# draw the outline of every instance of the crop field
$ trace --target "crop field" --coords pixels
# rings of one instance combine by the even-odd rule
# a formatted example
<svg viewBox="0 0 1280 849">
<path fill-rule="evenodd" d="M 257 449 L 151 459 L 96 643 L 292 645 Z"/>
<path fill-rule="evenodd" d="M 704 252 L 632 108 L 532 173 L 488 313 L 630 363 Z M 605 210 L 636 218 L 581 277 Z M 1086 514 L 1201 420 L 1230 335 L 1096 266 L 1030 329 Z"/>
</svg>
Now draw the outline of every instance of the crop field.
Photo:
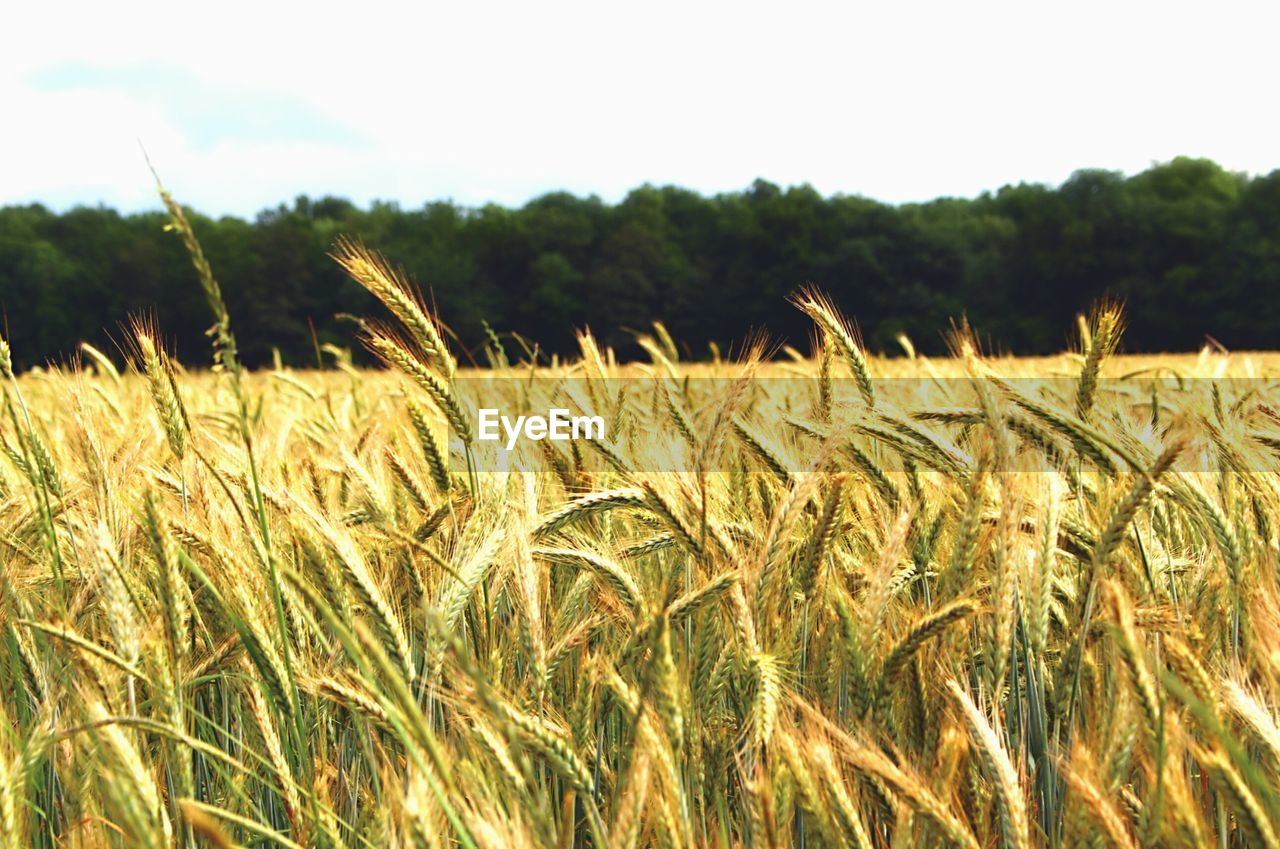
<svg viewBox="0 0 1280 849">
<path fill-rule="evenodd" d="M 141 321 L 130 332 L 128 361 L 86 348 L 80 365 L 14 375 L 6 350 L 0 479 L 0 835 L 4 846 L 565 847 L 1280 847 L 1280 591 L 1278 584 L 1280 358 L 1262 353 L 1121 357 L 1122 312 L 1104 303 L 1081 325 L 1076 352 L 1036 361 L 984 356 L 966 328 L 954 330 L 952 359 L 869 358 L 837 308 L 808 292 L 793 304 L 814 320 L 814 350 L 792 358 L 757 345 L 716 363 L 687 364 L 660 325 L 642 340 L 648 361 L 620 365 L 585 332 L 579 360 L 534 366 L 495 342 L 492 371 L 460 370 L 438 323 L 375 256 L 343 243 L 336 258 L 388 308 L 363 325 L 362 340 L 389 368 L 359 371 L 334 348 L 331 370 L 243 372 L 215 277 L 176 206 L 171 208 L 212 308 L 215 370 L 185 369 L 165 353 L 163 330 Z M 603 439 L 527 440 L 514 451 L 475 436 L 478 409 L 534 409 L 540 404 L 598 413 L 608 427 Z"/>
</svg>

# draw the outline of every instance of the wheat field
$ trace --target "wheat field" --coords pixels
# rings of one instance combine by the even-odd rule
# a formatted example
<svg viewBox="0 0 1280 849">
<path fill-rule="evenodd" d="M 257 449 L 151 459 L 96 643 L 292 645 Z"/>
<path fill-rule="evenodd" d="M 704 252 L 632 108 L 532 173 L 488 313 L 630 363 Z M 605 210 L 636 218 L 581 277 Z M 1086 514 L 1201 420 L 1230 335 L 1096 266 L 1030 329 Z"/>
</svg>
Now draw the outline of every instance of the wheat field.
<svg viewBox="0 0 1280 849">
<path fill-rule="evenodd" d="M 868 358 L 849 322 L 812 292 L 795 301 L 815 322 L 815 356 L 762 360 L 759 344 L 717 364 L 686 364 L 659 324 L 642 342 L 650 362 L 621 365 L 584 332 L 581 358 L 536 368 L 498 351 L 497 373 L 460 370 L 436 319 L 378 257 L 344 242 L 335 257 L 387 307 L 390 320 L 365 322 L 362 341 L 390 367 L 358 371 L 339 349 L 329 370 L 244 372 L 217 282 L 177 205 L 169 205 L 213 310 L 216 371 L 183 370 L 145 320 L 131 328 L 128 361 L 86 348 L 82 364 L 15 375 L 4 345 L 0 685 L 0 833 L 4 846 L 823 847 L 1277 847 L 1280 824 L 1280 591 L 1276 588 L 1280 361 L 1269 355 L 1116 356 L 1123 316 L 1105 303 L 1081 326 L 1079 351 L 1039 361 L 983 357 L 966 329 L 955 330 L 953 359 Z M 540 377 L 609 416 L 608 440 L 535 446 L 503 470 L 472 431 L 478 397 L 510 404 Z"/>
</svg>

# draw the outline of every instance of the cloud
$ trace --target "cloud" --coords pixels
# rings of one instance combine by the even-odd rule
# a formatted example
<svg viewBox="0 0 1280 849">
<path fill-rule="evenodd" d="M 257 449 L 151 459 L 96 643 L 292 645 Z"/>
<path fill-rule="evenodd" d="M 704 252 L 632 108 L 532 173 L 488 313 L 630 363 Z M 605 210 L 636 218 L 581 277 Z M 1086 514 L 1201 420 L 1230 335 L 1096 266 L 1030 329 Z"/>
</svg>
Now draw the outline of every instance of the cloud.
<svg viewBox="0 0 1280 849">
<path fill-rule="evenodd" d="M 301 193 L 395 200 L 409 206 L 444 196 L 466 204 L 520 203 L 546 190 L 565 189 L 616 200 L 641 182 L 677 183 L 706 193 L 744 188 L 756 177 L 897 202 L 972 195 L 1020 180 L 1059 183 L 1081 166 L 1133 171 L 1180 154 L 1211 157 L 1233 170 L 1264 173 L 1280 165 L 1280 125 L 1266 106 L 1278 65 L 1270 43 L 1277 14 L 1249 0 L 1224 0 L 1208 15 L 1150 0 L 1130 4 L 1085 0 L 1066 14 L 1057 5 L 1001 0 L 959 4 L 930 0 L 874 4 L 800 0 L 778 15 L 775 5 L 712 0 L 694 4 L 657 0 L 638 16 L 630 5 L 577 1 L 407 4 L 378 0 L 339 15 L 253 0 L 224 0 L 215 16 L 199 5 L 126 0 L 82 6 L 70 27 L 62 4 L 15 4 L 7 31 L 26 34 L 0 49 L 0 102 L 7 131 L 0 142 L 0 202 L 104 202 L 130 209 L 154 207 L 155 198 L 138 139 L 177 196 L 206 212 L 248 215 Z"/>
<path fill-rule="evenodd" d="M 64 63 L 39 69 L 28 76 L 28 83 L 34 90 L 49 93 L 83 92 L 119 95 L 159 111 L 182 134 L 194 151 L 207 151 L 227 142 L 264 143 L 315 143 L 347 148 L 360 148 L 367 140 L 355 129 L 315 108 L 304 100 L 270 89 L 269 81 L 262 87 L 208 83 L 180 66 L 154 62 L 128 65 L 102 65 L 82 63 Z"/>
</svg>

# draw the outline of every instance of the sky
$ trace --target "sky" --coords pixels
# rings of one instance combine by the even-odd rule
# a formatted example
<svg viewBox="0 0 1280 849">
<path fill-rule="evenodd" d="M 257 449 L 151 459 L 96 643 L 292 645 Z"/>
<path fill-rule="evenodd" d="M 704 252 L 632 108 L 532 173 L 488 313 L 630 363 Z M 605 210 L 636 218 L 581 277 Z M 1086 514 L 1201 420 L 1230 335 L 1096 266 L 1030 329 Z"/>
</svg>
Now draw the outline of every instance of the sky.
<svg viewBox="0 0 1280 849">
<path fill-rule="evenodd" d="M 1179 155 L 1206 156 L 1233 170 L 1262 174 L 1280 167 L 1280 117 L 1275 109 L 1280 55 L 1272 43 L 1280 15 L 1275 3 L 1010 2 L 736 3 L 503 2 L 284 4 L 267 2 L 147 3 L 104 3 L 9 3 L 0 30 L 0 204 L 40 202 L 57 209 L 103 203 L 129 212 L 158 206 L 143 148 L 174 195 L 205 213 L 249 216 L 302 194 L 343 196 L 363 205 L 380 198 L 413 208 L 431 200 L 517 205 L 548 191 L 565 190 L 615 201 L 640 184 L 676 184 L 707 193 L 744 189 L 756 178 L 899 203 L 979 193 L 1022 181 L 1057 184 L 1083 166 L 1134 172 Z"/>
</svg>

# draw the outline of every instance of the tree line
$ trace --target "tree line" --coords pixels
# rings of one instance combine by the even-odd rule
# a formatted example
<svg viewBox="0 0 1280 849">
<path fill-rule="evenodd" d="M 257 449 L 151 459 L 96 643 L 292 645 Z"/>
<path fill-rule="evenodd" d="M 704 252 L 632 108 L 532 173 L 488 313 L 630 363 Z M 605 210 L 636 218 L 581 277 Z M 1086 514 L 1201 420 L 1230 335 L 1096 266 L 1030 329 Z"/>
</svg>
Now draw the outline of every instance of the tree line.
<svg viewBox="0 0 1280 849">
<path fill-rule="evenodd" d="M 1208 160 L 1180 158 L 1132 176 L 1102 170 L 1080 170 L 1059 187 L 1019 183 L 978 197 L 893 206 L 858 196 L 824 196 L 809 186 L 783 188 L 760 179 L 746 190 L 707 197 L 683 188 L 642 186 L 614 204 L 564 193 L 550 193 L 515 209 L 492 205 L 472 209 L 444 200 L 413 209 L 378 202 L 364 210 L 341 198 L 300 198 L 248 220 L 190 214 L 195 229 L 223 287 L 247 364 L 269 364 L 276 348 L 286 364 L 312 365 L 326 341 L 350 347 L 356 329 L 343 316 L 376 313 L 368 295 L 327 256 L 340 236 L 350 236 L 383 253 L 418 284 L 464 350 L 479 354 L 493 330 L 508 348 L 518 338 L 536 341 L 544 354 L 574 350 L 574 329 L 585 326 L 626 355 L 636 334 L 659 318 L 693 358 L 759 330 L 803 347 L 810 328 L 784 300 L 803 283 L 815 283 L 860 324 L 870 349 L 893 353 L 903 332 L 925 353 L 945 350 L 944 331 L 963 316 L 1000 350 L 1027 355 L 1062 350 L 1073 316 L 1104 295 L 1126 302 L 1128 350 L 1187 350 L 1200 346 L 1208 335 L 1236 349 L 1280 347 L 1280 172 L 1254 177 L 1233 173 Z M 0 307 L 17 362 L 27 366 L 71 355 L 82 339 L 112 353 L 130 314 L 152 314 L 185 363 L 208 361 L 204 332 L 210 321 L 187 256 L 162 211 L 125 215 L 104 207 L 80 207 L 58 214 L 38 204 L 0 208 Z"/>
</svg>

